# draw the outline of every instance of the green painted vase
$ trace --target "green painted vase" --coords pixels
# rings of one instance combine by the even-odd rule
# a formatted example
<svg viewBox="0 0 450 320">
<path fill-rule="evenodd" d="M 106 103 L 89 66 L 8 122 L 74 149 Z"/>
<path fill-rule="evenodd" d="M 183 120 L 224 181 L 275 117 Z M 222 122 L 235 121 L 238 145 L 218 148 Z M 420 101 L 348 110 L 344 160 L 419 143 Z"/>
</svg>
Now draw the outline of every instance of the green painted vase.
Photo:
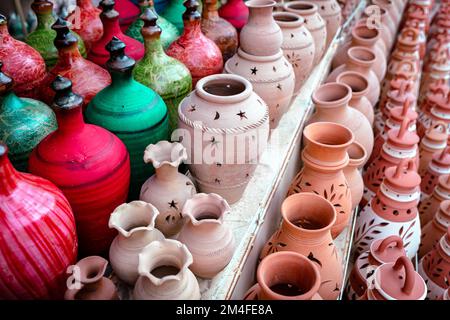
<svg viewBox="0 0 450 320">
<path fill-rule="evenodd" d="M 155 12 L 151 9 L 147 8 L 141 16 L 144 23 L 142 30 L 142 34 L 145 40 L 145 56 L 137 65 L 133 72 L 136 80 L 156 91 L 162 97 L 166 104 L 170 115 L 170 132 L 177 128 L 178 116 L 178 106 L 182 99 L 190 93 L 192 88 L 192 78 L 189 71 L 186 66 L 177 60 L 169 56 L 164 52 L 160 38 L 161 30 L 156 23 L 158 18 Z"/>
<path fill-rule="evenodd" d="M 132 71 L 135 65 L 135 60 L 125 55 L 125 44 L 115 36 L 106 47 L 110 54 L 110 59 L 106 62 L 112 78 L 112 83 L 97 94 L 89 104 L 85 113 L 86 122 L 98 125 L 116 134 L 125 144 L 130 154 L 131 172 L 131 177 L 129 197 L 130 200 L 138 199 L 141 186 L 154 172 L 153 167 L 145 164 L 143 158 L 145 148 L 150 144 L 154 144 L 169 137 L 169 122 L 167 108 L 161 97 L 152 90 L 134 80 L 132 75 Z"/>
<path fill-rule="evenodd" d="M 165 9 L 161 14 L 164 18 L 171 22 L 178 30 L 179 34 L 183 34 L 184 25 L 182 16 L 186 9 L 183 4 L 185 0 L 171 0 Z M 201 3 L 199 3 L 199 8 L 197 9 L 200 13 L 201 11 Z"/>
<path fill-rule="evenodd" d="M 53 42 L 56 36 L 56 32 L 51 27 L 55 22 L 56 20 L 52 14 L 53 8 L 53 3 L 47 0 L 35 0 L 31 5 L 32 9 L 36 14 L 38 23 L 36 29 L 26 37 L 25 42 L 31 46 L 39 52 L 45 61 L 48 70 L 56 64 L 58 57 L 58 51 Z M 86 57 L 86 49 L 82 40 L 79 35 L 74 33 L 78 40 L 78 45 L 81 56 Z"/>
<path fill-rule="evenodd" d="M 0 61 L 0 141 L 3 141 L 9 147 L 9 157 L 15 168 L 20 171 L 26 172 L 28 168 L 28 161 L 29 155 L 35 146 L 50 133 L 57 129 L 57 125 L 56 118 L 52 110 L 45 104 L 39 101 L 28 98 L 20 98 L 11 90 L 13 85 L 13 80 L 1 71 L 3 65 Z"/>
<path fill-rule="evenodd" d="M 158 24 L 162 30 L 161 36 L 161 40 L 163 48 L 165 49 L 174 41 L 179 37 L 178 29 L 171 23 L 160 15 L 158 19 Z M 144 43 L 144 39 L 141 32 L 144 22 L 138 17 L 130 26 L 126 31 L 126 35 L 127 35 L 143 43 Z M 139 4 L 142 14 L 148 8 L 154 10 L 153 0 L 140 0 Z"/>
</svg>

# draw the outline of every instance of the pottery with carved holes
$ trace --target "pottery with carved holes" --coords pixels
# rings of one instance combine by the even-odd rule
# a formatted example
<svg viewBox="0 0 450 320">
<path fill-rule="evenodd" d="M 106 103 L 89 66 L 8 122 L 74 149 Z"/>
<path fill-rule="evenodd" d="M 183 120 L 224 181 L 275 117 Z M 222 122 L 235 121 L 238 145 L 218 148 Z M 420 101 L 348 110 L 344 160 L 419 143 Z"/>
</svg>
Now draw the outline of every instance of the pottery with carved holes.
<svg viewBox="0 0 450 320">
<path fill-rule="evenodd" d="M 442 175 L 450 174 L 450 147 L 446 147 L 446 148 L 439 152 L 433 154 L 432 158 L 427 167 L 427 169 L 422 178 L 421 188 L 422 192 L 422 196 L 426 196 L 431 194 L 438 183 L 438 178 Z"/>
<path fill-rule="evenodd" d="M 429 164 L 432 160 L 434 153 L 440 153 L 446 148 L 448 136 L 447 131 L 447 127 L 445 123 L 441 121 L 437 121 L 428 129 L 424 136 L 421 140 L 419 147 L 419 155 L 420 163 L 418 171 L 419 174 L 423 179 L 427 171 Z"/>
<path fill-rule="evenodd" d="M 441 202 L 446 200 L 450 200 L 450 175 L 441 175 L 438 180 L 438 182 L 433 191 L 430 195 L 423 196 L 419 205 L 419 211 L 421 223 L 422 226 L 425 226 L 428 222 L 432 220 L 436 213 L 439 208 Z"/>
<path fill-rule="evenodd" d="M 424 109 L 418 123 L 418 134 L 422 138 L 426 131 L 431 125 L 433 123 L 437 121 L 441 121 L 447 124 L 447 132 L 450 133 L 450 91 L 448 85 L 440 86 L 435 90 L 428 93 L 425 100 L 426 105 L 425 108 L 429 108 L 428 112 Z"/>
<path fill-rule="evenodd" d="M 419 252 L 419 258 L 423 257 L 426 254 L 435 247 L 438 243 L 441 237 L 445 235 L 447 230 L 450 225 L 450 201 L 446 200 L 441 202 L 439 208 L 434 215 L 433 219 L 423 226 L 422 231 L 422 235 L 420 247 Z"/>
<path fill-rule="evenodd" d="M 433 90 L 433 86 L 449 84 L 450 80 L 450 45 L 448 45 L 446 49 L 441 51 L 441 52 L 435 61 L 427 64 L 430 70 L 426 71 L 424 70 L 421 78 L 420 97 L 425 97 L 428 92 Z"/>
<path fill-rule="evenodd" d="M 80 35 L 83 40 L 87 50 L 91 48 L 92 44 L 99 40 L 102 36 L 103 32 L 103 25 L 101 21 L 100 16 L 101 10 L 93 5 L 92 0 L 76 0 L 76 4 L 77 6 L 73 12 L 68 15 L 67 21 L 71 23 L 72 29 L 75 32 Z"/>
<path fill-rule="evenodd" d="M 341 26 L 343 20 L 342 15 L 341 8 L 336 0 L 312 0 L 311 2 L 317 5 L 319 14 L 325 21 L 327 34 L 326 41 L 326 47 L 328 48 L 335 36 L 338 30 Z"/>
</svg>

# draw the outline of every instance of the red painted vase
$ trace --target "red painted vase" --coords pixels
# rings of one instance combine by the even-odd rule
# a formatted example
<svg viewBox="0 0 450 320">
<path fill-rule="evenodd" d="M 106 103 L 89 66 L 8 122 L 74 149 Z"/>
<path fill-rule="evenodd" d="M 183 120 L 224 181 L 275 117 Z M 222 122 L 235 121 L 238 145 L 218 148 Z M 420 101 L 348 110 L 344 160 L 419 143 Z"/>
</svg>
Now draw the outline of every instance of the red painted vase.
<svg viewBox="0 0 450 320">
<path fill-rule="evenodd" d="M 77 250 L 77 240 L 74 217 L 69 203 L 60 190 L 47 180 L 33 175 L 16 171 L 8 159 L 6 145 L 0 144 L 0 269 L 0 299 L 62 299 L 65 289 L 65 274 L 68 267 L 76 262 Z"/>
<path fill-rule="evenodd" d="M 228 0 L 219 10 L 219 15 L 225 19 L 229 22 L 239 31 L 247 22 L 249 14 L 249 9 L 245 4 L 243 0 Z"/>
<path fill-rule="evenodd" d="M 106 49 L 106 46 L 111 40 L 115 36 L 124 43 L 125 43 L 126 47 L 125 51 L 126 55 L 137 61 L 141 60 L 145 53 L 144 45 L 140 42 L 124 34 L 121 30 L 119 24 L 119 13 L 114 8 L 115 3 L 114 0 L 103 0 L 99 3 L 102 8 L 102 12 L 100 16 L 103 26 L 103 35 L 98 41 L 93 44 L 91 49 L 88 54 L 88 59 L 101 66 L 105 67 L 109 57 L 109 53 Z"/>
<path fill-rule="evenodd" d="M 98 126 L 86 124 L 83 120 L 81 107 L 83 103 L 81 96 L 73 93 L 71 83 L 68 79 L 58 76 L 51 85 L 56 93 L 54 102 L 52 106 L 56 114 L 58 123 L 58 129 L 46 137 L 33 151 L 30 157 L 29 164 L 29 171 L 44 177 L 55 183 L 63 192 L 71 204 L 76 220 L 81 255 L 99 255 L 107 252 L 116 233 L 108 227 L 109 216 L 114 209 L 125 201 L 127 197 L 130 178 L 130 165 L 128 152 L 121 140 L 108 131 Z"/>
<path fill-rule="evenodd" d="M 13 91 L 20 97 L 27 97 L 40 100 L 40 94 L 39 90 L 42 86 L 46 75 L 46 67 L 45 62 L 39 53 L 35 49 L 23 42 L 22 42 L 15 39 L 9 34 L 6 17 L 0 14 L 0 59 L 3 63 L 3 72 L 9 75 L 14 81 Z"/>
<path fill-rule="evenodd" d="M 222 73 L 223 65 L 222 55 L 220 50 L 215 43 L 204 35 L 201 30 L 201 15 L 197 10 L 199 3 L 195 0 L 187 0 L 184 4 L 186 10 L 183 15 L 184 25 L 184 30 L 182 35 L 176 41 L 171 44 L 167 50 L 168 55 L 184 63 L 191 73 L 192 76 L 193 88 L 198 80 L 209 75 Z"/>
<path fill-rule="evenodd" d="M 139 17 L 140 13 L 141 13 L 139 8 L 129 0 L 115 0 L 116 4 L 115 7 L 119 14 L 119 21 L 120 27 L 123 32 L 125 32 L 131 24 L 134 21 Z M 107 40 L 110 41 L 111 39 Z"/>
</svg>

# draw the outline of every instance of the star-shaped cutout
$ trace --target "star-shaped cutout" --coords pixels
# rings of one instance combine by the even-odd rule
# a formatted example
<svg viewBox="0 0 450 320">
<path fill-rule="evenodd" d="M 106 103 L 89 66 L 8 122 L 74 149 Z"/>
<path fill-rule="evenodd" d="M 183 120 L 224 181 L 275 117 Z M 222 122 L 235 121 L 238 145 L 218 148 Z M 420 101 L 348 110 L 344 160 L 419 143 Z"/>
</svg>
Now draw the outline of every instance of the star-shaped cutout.
<svg viewBox="0 0 450 320">
<path fill-rule="evenodd" d="M 253 67 L 251 70 L 252 75 L 256 75 L 257 71 L 258 71 L 256 67 Z"/>
<path fill-rule="evenodd" d="M 172 201 L 168 203 L 170 207 L 170 208 L 174 208 L 174 209 L 178 210 L 177 204 L 179 204 L 173 200 Z"/>
<path fill-rule="evenodd" d="M 245 114 L 246 113 L 241 111 L 238 113 L 236 114 L 240 117 L 241 121 L 243 118 L 248 119 Z"/>
<path fill-rule="evenodd" d="M 282 88 L 281 84 L 278 84 L 277 86 L 277 90 L 278 88 L 281 92 Z"/>
<path fill-rule="evenodd" d="M 221 180 L 217 178 L 216 177 L 215 182 L 218 184 L 222 183 L 221 182 Z"/>
<path fill-rule="evenodd" d="M 291 33 L 290 36 L 292 38 L 294 38 L 294 34 Z"/>
<path fill-rule="evenodd" d="M 187 111 L 192 112 L 196 111 L 196 106 L 195 105 L 191 105 L 190 109 Z"/>
</svg>

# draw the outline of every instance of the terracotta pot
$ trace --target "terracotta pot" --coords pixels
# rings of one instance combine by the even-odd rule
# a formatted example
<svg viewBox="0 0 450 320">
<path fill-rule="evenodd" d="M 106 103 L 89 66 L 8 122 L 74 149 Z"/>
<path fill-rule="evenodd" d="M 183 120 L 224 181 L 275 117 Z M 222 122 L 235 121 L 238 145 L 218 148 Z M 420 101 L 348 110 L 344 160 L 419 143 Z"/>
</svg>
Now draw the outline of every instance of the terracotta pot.
<svg viewBox="0 0 450 320">
<path fill-rule="evenodd" d="M 377 20 L 373 20 L 373 18 L 365 17 L 358 19 L 352 31 L 356 28 L 366 28 L 370 30 L 378 30 L 378 36 L 375 45 L 380 51 L 384 55 L 384 59 L 386 62 L 390 54 L 388 51 L 386 43 L 390 39 L 390 34 L 386 27 L 384 29 L 381 25 L 377 24 Z M 352 43 L 355 39 L 352 33 L 352 38 L 348 40 L 343 44 L 339 47 L 337 52 L 338 56 L 345 60 L 347 59 L 345 47 L 347 45 Z M 358 43 L 357 46 L 366 46 L 362 43 Z M 334 68 L 338 66 L 337 64 L 333 64 Z M 343 54 L 339 52 L 343 51 Z M 370 32 L 374 34 L 376 33 Z M 363 42 L 367 42 L 367 40 Z"/>
<path fill-rule="evenodd" d="M 424 226 L 430 221 L 432 220 L 440 205 L 440 203 L 446 200 L 450 200 L 450 175 L 441 175 L 438 180 L 438 183 L 431 194 L 427 196 L 423 196 L 421 201 L 419 205 L 419 210 L 421 225 Z"/>
<path fill-rule="evenodd" d="M 226 73 L 236 74 L 245 78 L 252 84 L 254 92 L 260 96 L 269 108 L 270 122 L 270 128 L 273 129 L 277 127 L 280 120 L 289 107 L 294 93 L 295 85 L 295 74 L 292 66 L 283 55 L 281 50 L 276 54 L 272 56 L 257 56 L 249 55 L 239 48 L 237 54 L 227 61 L 224 69 Z"/>
<path fill-rule="evenodd" d="M 427 40 L 426 22 L 421 19 L 413 18 L 407 19 L 409 18 L 407 18 L 404 23 L 404 27 L 416 29 L 419 33 L 418 41 L 419 43 L 419 55 L 421 60 L 423 60 L 424 59 L 426 54 Z"/>
<path fill-rule="evenodd" d="M 427 96 L 429 112 L 424 109 L 422 115 L 418 124 L 418 134 L 422 137 L 428 128 L 430 128 L 431 124 L 437 121 L 441 121 L 447 123 L 447 133 L 449 133 L 450 123 L 450 91 L 446 85 L 447 89 L 430 92 Z"/>
<path fill-rule="evenodd" d="M 94 6 L 91 0 L 77 0 L 76 2 L 77 8 L 68 16 L 66 20 L 71 24 L 71 29 L 79 35 L 83 40 L 87 51 L 89 51 L 93 43 L 97 42 L 102 36 L 103 32 L 103 25 L 101 21 L 100 16 L 101 10 Z"/>
<path fill-rule="evenodd" d="M 447 133 L 447 126 L 444 122 L 438 121 L 433 124 L 427 131 L 425 135 L 422 139 L 419 146 L 419 156 L 420 160 L 419 171 L 418 171 L 422 178 L 424 177 L 428 169 L 429 164 L 433 158 L 433 154 L 440 153 L 444 150 L 447 145 L 448 134 Z"/>
<path fill-rule="evenodd" d="M 321 281 L 321 279 L 318 268 L 313 262 L 302 255 L 297 253 L 296 252 L 278 252 L 266 257 L 259 265 L 257 271 L 257 284 L 248 290 L 244 297 L 244 300 L 323 300 L 318 293 Z"/>
<path fill-rule="evenodd" d="M 119 234 L 115 238 L 112 243 L 109 250 L 109 259 L 114 272 L 119 278 L 130 286 L 134 285 L 139 275 L 138 270 L 139 254 L 143 248 L 153 241 L 158 240 L 163 240 L 164 236 L 159 230 L 155 228 L 155 221 L 160 213 L 152 204 L 141 201 L 133 201 L 133 202 L 122 204 L 113 211 L 109 219 L 109 227 L 117 230 Z"/>
<path fill-rule="evenodd" d="M 185 245 L 175 240 L 166 239 L 161 241 L 155 241 L 146 246 L 139 255 L 139 264 L 138 268 L 139 276 L 133 291 L 133 298 L 137 300 L 200 300 L 200 291 L 198 282 L 194 275 L 189 268 L 193 261 L 192 256 Z"/>
<path fill-rule="evenodd" d="M 337 237 L 347 225 L 352 213 L 352 208 L 351 191 L 345 178 L 343 170 L 348 165 L 349 159 L 347 152 L 348 148 L 354 141 L 354 136 L 351 130 L 342 125 L 328 122 L 316 122 L 305 127 L 303 134 L 306 143 L 302 155 L 304 166 L 292 182 L 288 192 L 288 196 L 297 193 L 308 192 L 313 193 L 317 192 L 332 203 L 335 208 L 338 208 L 337 213 L 336 221 L 331 231 L 333 238 Z"/>
<path fill-rule="evenodd" d="M 362 297 L 368 288 L 372 285 L 373 275 L 377 267 L 381 266 L 382 264 L 395 262 L 400 256 L 405 256 L 406 254 L 404 248 L 402 239 L 396 235 L 392 235 L 385 238 L 374 241 L 371 243 L 369 250 L 364 252 L 359 255 L 351 271 L 346 291 L 348 300 L 356 300 Z"/>
<path fill-rule="evenodd" d="M 129 26 L 139 15 L 139 8 L 133 3 L 129 0 L 115 0 L 115 5 L 120 17 L 119 19 L 120 27 L 124 32 Z M 109 2 L 113 0 L 105 0 Z"/>
<path fill-rule="evenodd" d="M 351 95 L 352 91 L 350 87 L 344 84 L 334 83 L 328 83 L 321 86 L 313 92 L 312 99 L 317 109 L 310 119 L 308 123 L 323 122 L 332 122 L 344 125 L 352 131 L 356 141 L 362 145 L 366 151 L 367 155 L 370 156 L 373 146 L 374 140 L 371 125 L 367 118 L 360 112 L 354 108 L 350 108 L 348 104 L 351 99 Z"/>
<path fill-rule="evenodd" d="M 322 281 L 318 292 L 323 299 L 330 300 L 335 300 L 339 295 L 343 274 L 341 259 L 333 242 L 330 231 L 336 220 L 336 210 L 331 203 L 320 196 L 312 193 L 301 193 L 291 195 L 284 200 L 281 209 L 282 216 L 283 220 L 280 228 L 268 241 L 262 250 L 260 260 L 271 254 L 280 251 L 291 251 L 299 253 L 303 255 L 320 267 L 319 271 Z"/>
<path fill-rule="evenodd" d="M 405 22 L 416 18 L 419 16 L 422 18 L 426 26 L 426 32 L 428 33 L 431 21 L 432 21 L 434 6 L 434 0 L 429 1 L 427 0 L 419 0 L 415 1 L 409 2 L 407 7 L 404 13 Z"/>
<path fill-rule="evenodd" d="M 77 262 L 73 270 L 77 270 L 68 280 L 73 282 L 68 285 L 69 289 L 65 292 L 64 299 L 67 300 L 118 300 L 118 296 L 116 288 L 113 282 L 108 278 L 104 277 L 105 272 L 108 264 L 108 261 L 101 257 L 97 256 L 89 256 Z"/>
<path fill-rule="evenodd" d="M 77 251 L 77 238 L 74 218 L 70 205 L 60 190 L 47 180 L 34 175 L 21 173 L 15 170 L 8 158 L 6 145 L 0 143 L 0 214 L 2 218 L 0 222 L 2 237 L 8 237 L 9 241 L 0 241 L 0 299 L 16 300 L 31 299 L 62 299 L 65 289 L 66 269 L 76 261 Z"/>
<path fill-rule="evenodd" d="M 243 0 L 230 0 L 220 7 L 219 12 L 220 16 L 225 19 L 233 25 L 239 32 L 242 28 L 246 23 L 248 19 L 249 13 L 249 9 L 245 4 Z"/>
<path fill-rule="evenodd" d="M 177 240 L 186 245 L 193 257 L 193 263 L 189 269 L 197 276 L 208 279 L 212 278 L 228 265 L 232 257 L 235 250 L 235 241 L 231 229 L 224 222 L 225 215 L 230 214 L 231 209 L 226 201 L 218 195 L 213 193 L 209 194 L 200 193 L 195 195 L 185 203 L 183 207 L 182 216 L 188 220 L 178 236 Z"/>
<path fill-rule="evenodd" d="M 419 253 L 419 258 L 423 257 L 426 254 L 432 250 L 438 243 L 441 237 L 445 235 L 447 230 L 450 225 L 450 201 L 446 200 L 441 202 L 439 208 L 435 214 L 432 220 L 427 223 L 422 229 L 422 235 L 420 248 Z"/>
<path fill-rule="evenodd" d="M 240 33 L 240 48 L 245 52 L 251 55 L 260 56 L 270 56 L 278 53 L 281 47 L 283 36 L 280 28 L 273 18 L 272 13 L 275 5 L 275 1 L 269 0 L 250 0 L 245 2 L 246 6 L 249 7 L 249 17 L 247 22 L 242 29 Z"/>
<path fill-rule="evenodd" d="M 152 164 L 156 171 L 156 174 L 152 176 L 143 184 L 140 195 L 140 200 L 153 204 L 159 211 L 156 221 L 156 227 L 168 237 L 176 235 L 180 231 L 184 224 L 182 216 L 182 210 L 185 202 L 193 196 L 196 192 L 195 186 L 188 177 L 178 172 L 178 168 L 181 163 L 187 159 L 186 149 L 179 143 L 171 143 L 167 141 L 161 141 L 156 144 L 151 144 L 145 149 L 144 156 L 144 162 Z"/>
<path fill-rule="evenodd" d="M 450 147 L 446 147 L 440 152 L 438 152 L 432 155 L 432 158 L 428 165 L 427 170 L 424 174 L 422 178 L 421 188 L 423 196 L 430 195 L 433 191 L 438 182 L 439 176 L 446 174 L 450 174 Z"/>
<path fill-rule="evenodd" d="M 295 13 L 299 15 L 305 19 L 305 23 L 306 27 L 310 32 L 314 40 L 315 46 L 314 60 L 313 65 L 317 65 L 320 61 L 325 53 L 327 45 L 327 33 L 326 24 L 324 20 L 320 15 L 318 11 L 318 7 L 315 3 L 306 1 L 292 1 L 285 4 L 284 9 L 289 12 Z"/>
<path fill-rule="evenodd" d="M 431 90 L 433 85 L 447 84 L 450 83 L 450 45 L 447 46 L 449 47 L 445 49 L 436 54 L 436 57 L 429 61 L 427 65 L 427 70 L 424 68 L 421 79 L 420 97 L 425 97 L 427 93 Z"/>
<path fill-rule="evenodd" d="M 447 96 L 449 91 L 450 91 L 450 87 L 445 83 L 441 82 L 436 84 L 432 84 L 429 88 L 428 92 L 425 95 L 425 97 L 422 97 L 419 107 L 420 107 L 421 115 L 419 124 L 419 128 L 420 134 L 424 135 L 429 128 L 425 128 L 422 122 L 427 122 L 428 118 L 438 119 L 434 114 L 431 114 L 431 109 L 437 105 L 442 104 Z M 444 109 L 440 108 L 445 113 L 446 113 Z M 442 115 L 439 116 L 442 117 Z"/>
<path fill-rule="evenodd" d="M 317 5 L 320 16 L 324 19 L 326 24 L 327 37 L 326 48 L 330 45 L 342 23 L 342 15 L 340 6 L 336 0 L 312 0 L 312 2 Z"/>
<path fill-rule="evenodd" d="M 352 211 L 357 207 L 361 200 L 363 195 L 364 189 L 364 184 L 361 172 L 361 170 L 367 157 L 367 154 L 363 146 L 356 142 L 352 142 L 354 143 L 348 148 L 349 162 L 348 166 L 344 168 L 343 172 L 350 188 L 351 193 L 352 205 Z"/>
<path fill-rule="evenodd" d="M 358 24 L 362 24 L 366 25 L 370 28 L 375 28 L 381 31 L 381 37 L 384 43 L 386 49 L 385 53 L 387 59 L 396 40 L 397 34 L 397 29 L 389 14 L 387 10 L 378 6 L 370 5 L 365 9 L 363 19 L 358 20 Z"/>
<path fill-rule="evenodd" d="M 190 172 L 197 183 L 199 190 L 205 193 L 216 193 L 222 196 L 230 203 L 234 203 L 240 199 L 257 166 L 258 160 L 265 147 L 269 133 L 269 115 L 267 107 L 258 95 L 253 92 L 251 83 L 241 76 L 223 74 L 205 77 L 197 83 L 195 91 L 181 102 L 179 109 L 179 124 L 180 132 L 176 132 L 179 136 L 179 140 L 186 148 L 188 152 L 188 158 L 187 162 Z M 242 138 L 251 136 L 255 137 L 250 144 L 242 143 Z M 197 145 L 199 134 L 203 137 L 201 147 Z M 227 64 L 234 60 L 230 59 Z"/>
<path fill-rule="evenodd" d="M 295 77 L 295 84 L 294 95 L 298 94 L 303 84 L 309 76 L 314 66 L 313 64 L 315 48 L 314 41 L 311 34 L 306 27 L 303 18 L 294 13 L 282 12 L 275 12 L 273 16 L 276 22 L 280 26 L 283 36 L 283 42 L 281 47 L 283 51 L 285 58 L 290 62 L 294 69 Z"/>
</svg>

